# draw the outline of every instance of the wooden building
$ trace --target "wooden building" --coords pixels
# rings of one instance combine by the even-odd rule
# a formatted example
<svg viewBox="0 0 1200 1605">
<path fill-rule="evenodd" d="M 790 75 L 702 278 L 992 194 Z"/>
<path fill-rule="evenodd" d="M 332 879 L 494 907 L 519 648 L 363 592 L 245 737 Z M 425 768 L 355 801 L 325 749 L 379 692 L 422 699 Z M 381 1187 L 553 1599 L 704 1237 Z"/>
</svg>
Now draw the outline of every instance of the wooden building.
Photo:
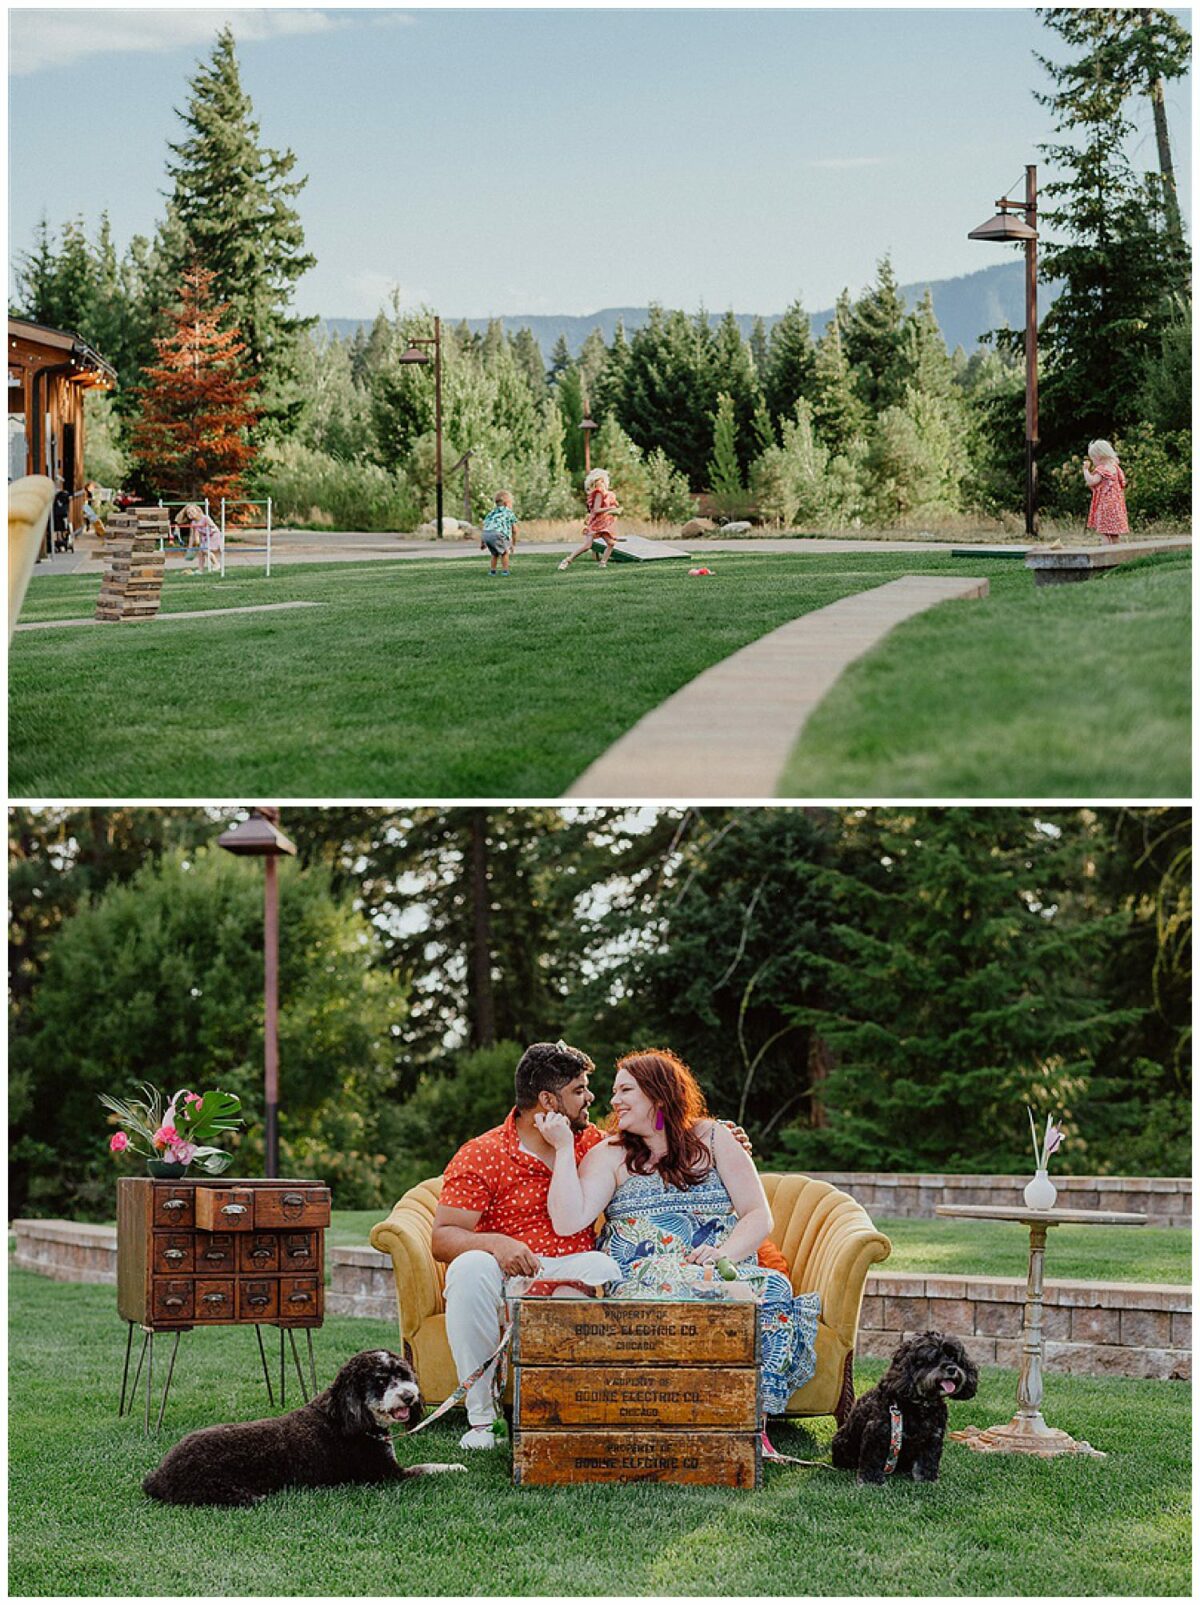
<svg viewBox="0 0 1200 1605">
<path fill-rule="evenodd" d="M 71 528 L 80 528 L 84 498 L 84 396 L 89 389 L 113 390 L 116 384 L 115 368 L 76 335 L 18 318 L 9 317 L 8 396 L 8 481 L 30 474 L 44 474 L 62 486 L 71 497 Z"/>
</svg>

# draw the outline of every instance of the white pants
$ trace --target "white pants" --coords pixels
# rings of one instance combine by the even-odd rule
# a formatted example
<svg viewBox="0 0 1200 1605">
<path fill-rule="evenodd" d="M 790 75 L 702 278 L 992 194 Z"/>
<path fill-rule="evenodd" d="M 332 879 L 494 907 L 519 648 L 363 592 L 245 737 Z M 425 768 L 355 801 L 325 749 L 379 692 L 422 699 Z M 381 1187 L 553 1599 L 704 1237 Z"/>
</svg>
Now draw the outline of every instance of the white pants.
<svg viewBox="0 0 1200 1605">
<path fill-rule="evenodd" d="M 458 1378 L 463 1381 L 488 1359 L 499 1344 L 507 1282 L 495 1257 L 487 1251 L 471 1250 L 457 1256 L 447 1267 L 445 1282 L 446 1330 Z M 541 1273 L 576 1278 L 596 1287 L 621 1279 L 621 1269 L 609 1256 L 592 1251 L 552 1258 L 539 1255 Z M 494 1371 L 490 1371 L 469 1389 L 464 1400 L 471 1426 L 490 1426 L 496 1415 L 493 1387 Z M 519 1296 L 529 1278 L 514 1278 L 513 1296 Z"/>
</svg>

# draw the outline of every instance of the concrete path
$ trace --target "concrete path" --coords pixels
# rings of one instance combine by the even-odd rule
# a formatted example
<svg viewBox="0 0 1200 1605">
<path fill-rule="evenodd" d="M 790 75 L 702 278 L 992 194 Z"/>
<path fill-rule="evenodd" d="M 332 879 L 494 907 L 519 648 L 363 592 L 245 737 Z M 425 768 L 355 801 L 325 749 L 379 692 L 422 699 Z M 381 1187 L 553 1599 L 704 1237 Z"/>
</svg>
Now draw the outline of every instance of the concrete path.
<svg viewBox="0 0 1200 1605">
<path fill-rule="evenodd" d="M 808 717 L 847 666 L 878 643 L 899 623 L 944 601 L 986 597 L 990 581 L 982 578 L 909 576 L 854 595 L 789 622 L 708 669 L 645 716 L 598 759 L 565 791 L 565 797 L 596 799 L 756 798 L 777 796 L 787 760 Z"/>
<path fill-rule="evenodd" d="M 260 604 L 236 607 L 201 609 L 192 611 L 160 613 L 146 617 L 117 620 L 97 620 L 93 616 L 33 622 L 15 625 L 16 632 L 79 627 L 113 623 L 130 624 L 188 621 L 223 616 L 273 612 L 303 608 L 320 607 L 320 603 L 308 601 L 289 601 L 272 604 Z"/>
</svg>

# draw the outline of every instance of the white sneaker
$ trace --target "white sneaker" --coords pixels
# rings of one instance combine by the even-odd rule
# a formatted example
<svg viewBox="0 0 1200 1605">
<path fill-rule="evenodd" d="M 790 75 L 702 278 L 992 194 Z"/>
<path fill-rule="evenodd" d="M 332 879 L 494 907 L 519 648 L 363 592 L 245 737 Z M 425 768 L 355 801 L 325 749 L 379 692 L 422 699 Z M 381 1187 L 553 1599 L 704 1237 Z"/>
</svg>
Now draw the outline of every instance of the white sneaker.
<svg viewBox="0 0 1200 1605">
<path fill-rule="evenodd" d="M 489 1450 L 498 1447 L 501 1441 L 490 1424 L 482 1426 L 473 1426 L 460 1438 L 460 1447 L 469 1450 Z"/>
</svg>

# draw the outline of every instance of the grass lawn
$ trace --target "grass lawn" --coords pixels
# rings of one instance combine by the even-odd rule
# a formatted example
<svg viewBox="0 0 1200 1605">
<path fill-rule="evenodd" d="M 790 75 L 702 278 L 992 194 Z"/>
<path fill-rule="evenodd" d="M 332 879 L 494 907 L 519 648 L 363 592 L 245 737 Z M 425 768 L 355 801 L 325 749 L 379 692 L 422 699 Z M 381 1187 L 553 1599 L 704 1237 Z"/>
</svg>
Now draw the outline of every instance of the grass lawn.
<svg viewBox="0 0 1200 1605">
<path fill-rule="evenodd" d="M 1046 1266 L 1051 1279 L 1190 1284 L 1192 1233 L 1186 1229 L 1061 1226 L 1051 1231 Z M 892 1256 L 878 1268 L 880 1272 L 895 1271 L 944 1275 L 987 1275 L 1024 1278 L 1027 1270 L 1028 1230 L 1020 1226 L 984 1221 L 929 1219 L 879 1219 L 874 1222 L 893 1242 Z M 368 1246 L 370 1228 L 385 1217 L 386 1210 L 352 1211 L 334 1211 L 327 1241 L 340 1246 Z"/>
<path fill-rule="evenodd" d="M 250 1333 L 227 1328 L 183 1336 L 166 1426 L 159 1440 L 143 1438 L 139 1417 L 116 1419 L 124 1338 L 112 1288 L 56 1283 L 29 1273 L 11 1272 L 9 1288 L 9 1589 L 18 1595 L 829 1595 L 833 1594 L 1186 1595 L 1190 1586 L 1190 1390 L 1170 1383 L 1049 1377 L 1046 1404 L 1049 1419 L 1108 1452 L 1104 1460 L 1045 1461 L 980 1456 L 948 1444 L 939 1484 L 860 1490 L 849 1477 L 823 1470 L 768 1466 L 763 1490 L 644 1488 L 513 1489 L 505 1451 L 471 1457 L 467 1473 L 388 1488 L 288 1492 L 250 1512 L 159 1507 L 141 1494 L 139 1481 L 183 1432 L 220 1420 L 250 1419 L 265 1408 L 256 1347 Z M 331 1317 L 315 1340 L 322 1383 L 357 1349 L 395 1343 L 388 1323 Z M 988 1368 L 976 1401 L 951 1409 L 952 1423 L 986 1425 L 1012 1415 L 1015 1375 Z M 456 1459 L 461 1422 L 452 1415 L 397 1451 L 403 1461 Z M 832 1420 L 776 1432 L 777 1447 L 806 1458 L 828 1458 Z M 879 1361 L 859 1367 L 860 1388 L 878 1379 Z"/>
<path fill-rule="evenodd" d="M 719 554 L 715 581 L 693 582 L 683 565 L 584 567 L 559 575 L 552 555 L 521 555 L 509 580 L 488 580 L 483 564 L 440 561 L 296 566 L 186 586 L 174 575 L 164 585 L 164 612 L 294 600 L 319 601 L 319 608 L 218 618 L 189 625 L 53 630 L 16 635 L 10 657 L 10 792 L 15 796 L 554 796 L 639 717 L 708 666 L 786 620 L 905 574 L 988 574 L 992 597 L 937 610 L 937 629 L 945 633 L 930 682 L 924 651 L 881 703 L 873 684 L 840 708 L 832 749 L 867 765 L 843 796 L 901 790 L 910 795 L 1048 793 L 1166 795 L 1188 790 L 1187 558 L 1132 576 L 1039 592 L 1020 564 L 972 564 L 940 554 L 813 554 Z M 90 615 L 99 579 L 46 576 L 31 582 L 22 621 Z M 925 767 L 918 784 L 891 786 L 885 742 L 876 779 L 872 745 L 855 736 L 859 700 L 887 728 L 900 732 Z M 985 773 L 966 789 L 950 779 L 984 727 L 1006 737 L 988 768 L 988 739 L 978 738 Z M 1078 707 L 1058 722 L 1044 710 L 1046 684 L 1073 686 Z M 794 794 L 835 794 L 830 784 L 804 779 Z"/>
<path fill-rule="evenodd" d="M 1190 553 L 1180 552 L 1141 558 L 1082 583 L 1036 588 L 1026 572 L 1018 588 L 994 582 L 985 603 L 940 607 L 907 622 L 845 673 L 810 719 L 789 760 L 783 794 L 799 796 L 1190 796 Z"/>
</svg>

